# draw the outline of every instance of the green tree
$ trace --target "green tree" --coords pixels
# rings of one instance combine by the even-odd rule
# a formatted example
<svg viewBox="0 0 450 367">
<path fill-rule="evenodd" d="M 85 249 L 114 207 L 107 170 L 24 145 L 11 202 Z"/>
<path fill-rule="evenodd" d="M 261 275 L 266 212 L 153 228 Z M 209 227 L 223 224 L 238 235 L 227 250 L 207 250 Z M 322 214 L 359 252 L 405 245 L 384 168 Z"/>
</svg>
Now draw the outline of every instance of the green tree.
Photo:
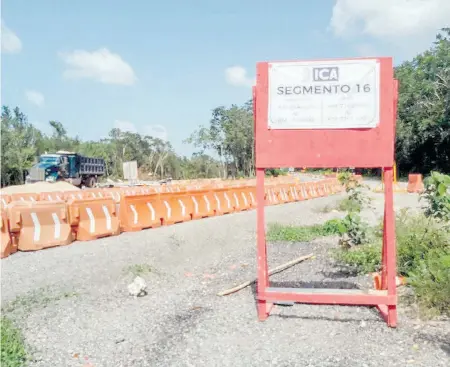
<svg viewBox="0 0 450 367">
<path fill-rule="evenodd" d="M 444 172 L 450 172 L 450 28 L 445 28 L 437 35 L 436 40 L 430 49 L 418 55 L 411 61 L 405 62 L 396 68 L 395 75 L 399 82 L 399 96 L 396 149 L 396 158 L 400 169 L 404 172 L 415 172 L 428 173 L 433 170 Z"/>
<path fill-rule="evenodd" d="M 28 121 L 26 115 L 22 113 L 18 107 L 11 111 L 7 106 L 3 106 L 1 120 L 1 182 L 2 186 L 20 183 L 24 183 L 24 177 L 26 172 L 33 164 L 36 154 L 37 147 L 42 139 L 42 133 L 31 125 Z"/>
<path fill-rule="evenodd" d="M 207 150 L 212 150 L 218 155 L 222 167 L 223 177 L 227 176 L 228 172 L 228 168 L 232 168 L 234 175 L 241 175 L 250 176 L 254 175 L 254 143 L 252 101 L 249 101 L 242 106 L 232 105 L 229 109 L 222 106 L 215 108 L 212 112 L 212 117 L 210 121 L 209 127 L 202 126 L 189 137 L 185 142 L 193 144 L 203 153 Z"/>
</svg>

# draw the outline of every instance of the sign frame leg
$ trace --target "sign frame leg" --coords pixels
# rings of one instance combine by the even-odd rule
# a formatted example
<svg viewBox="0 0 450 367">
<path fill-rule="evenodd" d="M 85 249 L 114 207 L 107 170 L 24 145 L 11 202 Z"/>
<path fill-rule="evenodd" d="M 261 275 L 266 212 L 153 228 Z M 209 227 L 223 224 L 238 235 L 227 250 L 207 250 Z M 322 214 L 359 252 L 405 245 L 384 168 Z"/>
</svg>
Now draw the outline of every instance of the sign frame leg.
<svg viewBox="0 0 450 367">
<path fill-rule="evenodd" d="M 257 168 L 256 177 L 257 213 L 257 266 L 258 270 L 257 289 L 257 306 L 258 318 L 261 322 L 267 319 L 273 306 L 273 304 L 259 298 L 258 296 L 264 293 L 269 284 L 267 253 L 265 226 L 265 191 L 264 186 L 265 172 L 265 168 Z"/>
<path fill-rule="evenodd" d="M 396 277 L 397 273 L 396 264 L 396 252 L 395 229 L 395 218 L 393 200 L 393 167 L 383 167 L 384 175 L 385 197 L 383 235 L 382 258 L 382 289 L 387 289 L 388 296 L 397 296 Z M 397 327 L 397 302 L 393 305 L 378 305 L 378 309 L 390 328 L 391 327 Z"/>
</svg>

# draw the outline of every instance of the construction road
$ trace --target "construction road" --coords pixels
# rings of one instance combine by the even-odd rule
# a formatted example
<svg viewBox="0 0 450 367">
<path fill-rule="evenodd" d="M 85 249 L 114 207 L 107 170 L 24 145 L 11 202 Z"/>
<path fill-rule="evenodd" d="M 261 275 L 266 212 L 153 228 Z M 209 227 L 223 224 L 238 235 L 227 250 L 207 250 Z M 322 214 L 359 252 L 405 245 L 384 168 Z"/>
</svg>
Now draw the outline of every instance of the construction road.
<svg viewBox="0 0 450 367">
<path fill-rule="evenodd" d="M 449 323 L 422 322 L 408 318 L 400 308 L 398 329 L 389 329 L 372 308 L 299 305 L 288 307 L 278 306 L 266 322 L 257 322 L 253 287 L 225 297 L 217 297 L 216 293 L 256 276 L 255 210 L 195 221 L 86 242 L 76 242 L 70 245 L 31 253 L 18 253 L 1 261 L 2 305 L 22 329 L 34 358 L 30 366 L 246 366 L 359 367 L 368 366 L 448 366 L 450 356 Z M 268 243 L 270 266 L 275 266 L 312 251 L 317 258 L 299 264 L 271 278 L 275 285 L 330 287 L 354 287 L 371 281 L 367 276 L 350 278 L 342 275 L 332 263 L 329 251 L 338 244 L 336 238 L 323 238 L 307 243 Z M 342 194 L 265 208 L 267 223 L 315 224 L 344 214 L 336 212 L 322 213 L 320 208 L 339 201 Z M 133 279 L 133 272 L 140 272 L 148 285 L 148 295 L 137 298 L 129 297 L 127 286 Z M 417 207 L 417 195 L 395 194 L 395 207 Z M 375 193 L 375 211 L 365 213 L 366 217 L 375 222 L 382 214 L 382 195 Z"/>
</svg>

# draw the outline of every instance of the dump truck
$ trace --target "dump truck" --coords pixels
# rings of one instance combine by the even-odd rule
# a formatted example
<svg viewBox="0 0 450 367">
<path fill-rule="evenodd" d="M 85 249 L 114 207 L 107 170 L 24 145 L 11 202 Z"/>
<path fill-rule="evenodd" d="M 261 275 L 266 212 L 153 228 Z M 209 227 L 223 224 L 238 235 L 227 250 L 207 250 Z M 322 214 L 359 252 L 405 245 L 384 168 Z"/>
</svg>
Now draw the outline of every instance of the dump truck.
<svg viewBox="0 0 450 367">
<path fill-rule="evenodd" d="M 42 154 L 39 158 L 39 162 L 30 169 L 29 174 L 26 178 L 26 183 L 32 183 L 44 181 L 50 182 L 65 181 L 79 187 L 83 186 L 90 187 L 94 187 L 100 177 L 105 174 L 105 163 L 103 159 L 99 158 L 86 157 L 73 152 L 59 151 L 53 154 Z"/>
</svg>

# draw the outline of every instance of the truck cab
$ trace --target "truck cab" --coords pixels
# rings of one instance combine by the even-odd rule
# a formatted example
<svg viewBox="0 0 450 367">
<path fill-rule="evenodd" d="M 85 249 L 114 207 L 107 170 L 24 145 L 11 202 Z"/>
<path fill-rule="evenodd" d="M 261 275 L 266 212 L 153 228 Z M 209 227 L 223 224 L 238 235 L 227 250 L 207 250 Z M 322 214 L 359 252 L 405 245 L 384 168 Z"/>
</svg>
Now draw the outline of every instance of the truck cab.
<svg viewBox="0 0 450 367">
<path fill-rule="evenodd" d="M 57 154 L 44 154 L 39 157 L 38 163 L 31 168 L 29 176 L 27 177 L 27 181 L 33 182 L 44 181 L 57 181 L 59 174 L 61 165 L 62 167 L 63 161 L 61 155 Z"/>
<path fill-rule="evenodd" d="M 44 154 L 39 157 L 39 162 L 31 168 L 30 173 L 26 178 L 26 182 L 30 183 L 42 181 L 52 182 L 61 181 L 66 181 L 76 186 L 84 185 L 88 187 L 93 187 L 97 181 L 98 177 L 105 173 L 104 159 L 84 157 L 76 153 L 63 151 L 59 151 L 55 154 Z"/>
</svg>

